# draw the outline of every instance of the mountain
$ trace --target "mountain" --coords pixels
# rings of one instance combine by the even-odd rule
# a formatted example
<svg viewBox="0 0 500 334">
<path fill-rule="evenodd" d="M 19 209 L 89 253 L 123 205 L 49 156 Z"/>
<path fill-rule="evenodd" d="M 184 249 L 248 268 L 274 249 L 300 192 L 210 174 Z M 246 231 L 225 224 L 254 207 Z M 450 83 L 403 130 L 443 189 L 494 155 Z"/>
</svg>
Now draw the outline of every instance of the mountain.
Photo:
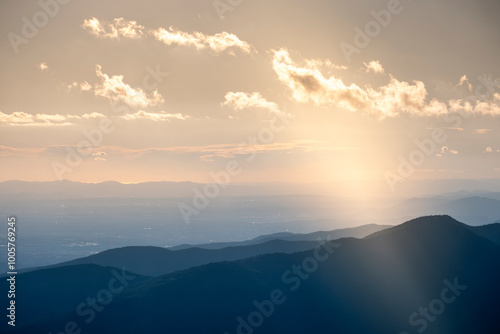
<svg viewBox="0 0 500 334">
<path fill-rule="evenodd" d="M 496 223 L 480 226 L 472 227 L 468 227 L 477 234 L 496 243 L 500 245 L 500 222 L 496 222 Z"/>
<path fill-rule="evenodd" d="M 274 253 L 292 253 L 312 249 L 317 245 L 317 241 L 298 241 L 272 240 L 253 245 L 233 247 L 228 247 L 220 249 L 211 249 L 193 248 L 177 250 L 172 250 L 160 247 L 142 246 L 134 246 L 112 249 L 96 254 L 50 266 L 42 268 L 53 268 L 86 264 L 124 268 L 132 272 L 149 276 L 158 276 L 192 267 L 214 262 L 227 261 L 232 261 L 263 254 Z M 41 268 L 29 268 L 21 272 L 37 270 Z"/>
<path fill-rule="evenodd" d="M 253 245 L 273 240 L 302 241 L 332 240 L 351 237 L 358 238 L 362 238 L 378 231 L 391 227 L 391 225 L 366 224 L 358 227 L 332 230 L 333 231 L 321 231 L 304 234 L 285 232 L 263 235 L 247 241 L 231 242 L 211 243 L 194 245 L 186 244 L 170 247 L 169 250 L 180 250 L 195 247 L 207 249 L 218 249 L 228 247 L 251 245 Z"/>
<path fill-rule="evenodd" d="M 500 199 L 478 196 L 450 199 L 446 197 L 437 196 L 428 198 L 417 198 L 406 200 L 396 205 L 391 208 L 391 216 L 395 218 L 402 217 L 412 217 L 425 215 L 448 214 L 470 225 L 481 225 L 490 223 L 500 218 Z"/>
<path fill-rule="evenodd" d="M 16 329 L 12 333 L 50 332 L 62 329 L 70 321 L 74 321 L 83 331 L 96 334 L 113 332 L 120 333 L 299 333 L 427 333 L 470 333 L 497 334 L 500 327 L 500 288 L 500 246 L 480 236 L 463 224 L 448 216 L 433 216 L 415 219 L 398 226 L 384 230 L 364 239 L 345 239 L 340 245 L 329 242 L 313 250 L 291 254 L 270 254 L 232 262 L 213 263 L 158 277 L 130 286 L 91 321 L 87 318 L 64 315 Z"/>
<path fill-rule="evenodd" d="M 94 265 L 80 265 L 40 270 L 33 272 L 17 275 L 15 282 L 16 328 L 30 321 L 38 321 L 61 314 L 74 312 L 77 307 L 88 298 L 94 298 L 103 289 L 111 289 L 111 298 L 115 298 L 125 286 L 146 280 L 148 277 L 131 273 L 117 268 L 105 267 Z M 0 282 L 0 289 L 7 295 L 10 283 L 4 277 Z M 3 320 L 0 324 L 0 332 L 4 332 L 11 327 Z"/>
</svg>

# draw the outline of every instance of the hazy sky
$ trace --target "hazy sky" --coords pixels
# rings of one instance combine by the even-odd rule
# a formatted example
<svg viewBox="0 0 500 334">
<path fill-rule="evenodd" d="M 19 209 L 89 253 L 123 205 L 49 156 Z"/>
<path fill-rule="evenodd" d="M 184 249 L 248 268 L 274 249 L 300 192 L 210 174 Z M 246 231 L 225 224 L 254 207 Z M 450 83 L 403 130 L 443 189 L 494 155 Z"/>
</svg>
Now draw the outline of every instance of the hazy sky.
<svg viewBox="0 0 500 334">
<path fill-rule="evenodd" d="M 184 0 L 144 1 L 45 0 L 37 1 L 1 0 L 0 5 L 0 70 L 0 180 L 40 181 L 63 179 L 87 182 L 114 180 L 122 182 L 160 181 L 211 181 L 210 173 L 231 169 L 235 182 L 261 182 L 274 181 L 317 182 L 341 180 L 392 180 L 394 185 L 404 178 L 498 178 L 500 174 L 500 20 L 500 2 L 496 0 L 417 0 L 286 1 L 252 0 L 188 1 Z"/>
</svg>

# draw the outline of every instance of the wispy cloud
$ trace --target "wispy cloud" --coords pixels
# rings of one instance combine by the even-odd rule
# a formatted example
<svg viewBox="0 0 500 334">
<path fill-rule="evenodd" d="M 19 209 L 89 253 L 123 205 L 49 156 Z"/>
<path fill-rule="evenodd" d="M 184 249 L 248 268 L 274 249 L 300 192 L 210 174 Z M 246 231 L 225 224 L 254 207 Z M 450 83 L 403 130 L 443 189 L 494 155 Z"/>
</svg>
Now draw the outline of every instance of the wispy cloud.
<svg viewBox="0 0 500 334">
<path fill-rule="evenodd" d="M 107 159 L 107 153 L 102 151 L 97 151 L 99 152 L 94 152 L 91 154 L 94 158 L 94 160 L 99 161 L 106 161 Z"/>
<path fill-rule="evenodd" d="M 236 35 L 227 32 L 223 32 L 213 35 L 206 35 L 200 32 L 189 33 L 178 30 L 172 27 L 166 29 L 162 28 L 152 31 L 152 35 L 158 40 L 167 45 L 175 45 L 190 46 L 199 49 L 209 49 L 215 53 L 219 53 L 229 49 L 239 49 L 245 53 L 249 54 L 257 51 L 248 43 L 239 39 Z"/>
<path fill-rule="evenodd" d="M 468 90 L 471 91 L 472 91 L 472 86 L 470 82 L 469 83 L 468 79 L 466 75 L 463 75 L 460 79 L 458 87 L 459 86 L 465 86 L 463 85 L 467 86 Z"/>
<path fill-rule="evenodd" d="M 36 156 L 46 151 L 46 148 L 18 148 L 14 147 L 2 146 L 0 144 L 0 157 L 7 157 L 14 156 L 21 157 Z"/>
<path fill-rule="evenodd" d="M 347 70 L 348 68 L 347 66 L 339 65 L 335 64 L 328 59 L 306 59 L 305 62 L 307 67 L 313 68 L 317 68 L 324 67 L 337 70 Z"/>
<path fill-rule="evenodd" d="M 476 129 L 472 132 L 475 134 L 486 134 L 491 132 L 491 129 Z"/>
<path fill-rule="evenodd" d="M 169 121 L 172 119 L 182 120 L 186 120 L 190 118 L 191 117 L 181 114 L 182 113 L 172 114 L 163 112 L 155 113 L 140 110 L 135 113 L 122 115 L 124 116 L 121 117 L 126 120 L 136 120 L 143 119 L 155 121 Z"/>
<path fill-rule="evenodd" d="M 129 38 L 136 39 L 151 36 L 169 46 L 176 45 L 193 47 L 197 49 L 208 49 L 215 53 L 220 53 L 227 50 L 229 53 L 234 55 L 234 50 L 239 50 L 248 54 L 256 52 L 255 48 L 248 43 L 241 40 L 235 35 L 224 31 L 213 35 L 207 35 L 201 32 L 196 31 L 191 33 L 179 30 L 171 26 L 168 28 L 161 28 L 147 30 L 144 26 L 140 25 L 135 21 L 128 21 L 123 18 L 116 18 L 111 22 L 100 21 L 94 17 L 83 22 L 83 28 L 95 36 L 101 38 L 110 38 L 114 39 L 125 38 Z"/>
<path fill-rule="evenodd" d="M 82 25 L 84 29 L 88 31 L 92 34 L 98 37 L 103 38 L 112 38 L 116 39 L 120 37 L 133 38 L 139 38 L 144 36 L 144 26 L 138 25 L 136 21 L 128 21 L 123 18 L 116 18 L 111 22 L 102 22 L 94 17 L 84 21 Z"/>
<path fill-rule="evenodd" d="M 371 61 L 368 63 L 364 63 L 366 72 L 368 72 L 372 71 L 375 73 L 379 73 L 383 74 L 384 73 L 384 69 L 378 60 L 373 60 L 375 61 Z"/>
<path fill-rule="evenodd" d="M 445 103 L 436 99 L 427 100 L 428 93 L 423 82 L 417 81 L 410 83 L 398 80 L 391 75 L 388 84 L 375 89 L 369 86 L 363 88 L 354 83 L 348 85 L 341 79 L 335 76 L 325 77 L 317 68 L 299 67 L 290 57 L 289 52 L 285 49 L 274 51 L 273 68 L 278 76 L 279 80 L 290 88 L 296 101 L 303 102 L 312 102 L 318 105 L 331 105 L 354 111 L 361 111 L 377 115 L 382 118 L 387 117 L 393 117 L 405 113 L 421 116 L 438 116 L 450 113 L 464 113 L 488 115 L 500 115 L 500 94 L 494 94 L 492 100 L 488 101 L 475 100 L 471 103 L 468 99 L 460 99 L 450 100 Z"/>
<path fill-rule="evenodd" d="M 295 140 L 295 141 L 257 145 L 225 144 L 216 145 L 194 146 L 161 147 L 149 148 L 141 148 L 137 149 L 133 148 L 113 146 L 89 147 L 86 156 L 95 160 L 102 160 L 107 159 L 111 156 L 116 158 L 135 159 L 150 153 L 159 153 L 196 155 L 202 161 L 212 161 L 217 158 L 225 159 L 234 158 L 241 155 L 256 154 L 263 154 L 273 152 L 294 153 L 304 153 L 324 151 L 331 152 L 345 152 L 358 151 L 359 149 L 355 147 L 345 147 L 333 146 L 324 141 L 308 140 Z M 38 156 L 42 154 L 48 154 L 52 155 L 62 154 L 66 154 L 66 146 L 58 145 L 60 146 L 50 146 L 39 148 L 17 148 L 4 146 L 0 146 L 0 156 Z"/>
<path fill-rule="evenodd" d="M 236 110 L 242 110 L 250 108 L 255 108 L 262 109 L 278 114 L 282 114 L 282 112 L 276 103 L 268 101 L 258 92 L 249 93 L 239 92 L 229 92 L 226 93 L 224 102 L 220 105 L 231 107 Z"/>
<path fill-rule="evenodd" d="M 90 91 L 92 88 L 92 86 L 86 81 L 79 83 L 75 81 L 70 84 L 67 84 L 66 87 L 69 90 L 75 89 L 83 91 Z"/>
<path fill-rule="evenodd" d="M 68 126 L 77 124 L 78 121 L 85 120 L 107 118 L 108 116 L 97 112 L 87 113 L 80 116 L 79 115 L 43 114 L 32 114 L 24 112 L 15 112 L 11 114 L 6 114 L 0 111 L 0 126 Z M 119 115 L 113 115 L 108 118 L 121 119 L 127 121 L 142 120 L 157 121 L 183 120 L 187 120 L 191 117 L 178 113 L 174 114 L 168 113 L 162 111 L 158 112 L 148 112 L 140 110 L 134 113 Z"/>
<path fill-rule="evenodd" d="M 0 126 L 62 126 L 73 125 L 73 120 L 81 118 L 75 115 L 47 114 L 32 114 L 24 112 L 18 111 L 10 114 L 6 114 L 0 111 Z"/>
</svg>

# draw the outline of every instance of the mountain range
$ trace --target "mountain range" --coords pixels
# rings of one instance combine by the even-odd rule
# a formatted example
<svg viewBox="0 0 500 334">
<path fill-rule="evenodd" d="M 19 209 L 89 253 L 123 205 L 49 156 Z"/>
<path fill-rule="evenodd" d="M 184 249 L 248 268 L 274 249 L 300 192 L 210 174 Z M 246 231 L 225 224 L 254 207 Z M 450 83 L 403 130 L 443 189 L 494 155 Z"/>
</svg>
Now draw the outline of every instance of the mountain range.
<svg viewBox="0 0 500 334">
<path fill-rule="evenodd" d="M 66 305 L 42 319 L 29 318 L 10 333 L 58 333 L 68 328 L 96 334 L 112 332 L 127 333 L 319 333 L 473 333 L 497 334 L 500 327 L 500 290 L 497 285 L 500 280 L 500 224 L 472 227 L 459 222 L 448 216 L 429 216 L 414 219 L 400 225 L 376 232 L 362 239 L 348 238 L 332 241 L 319 241 L 311 249 L 290 254 L 270 253 L 238 260 L 210 263 L 150 278 L 131 273 L 127 275 L 140 277 L 110 299 L 102 292 L 108 285 L 103 283 L 100 288 L 86 286 L 87 268 L 100 268 L 93 265 L 83 264 L 40 270 L 19 275 L 19 293 L 34 294 L 39 287 L 44 287 L 44 293 L 55 294 L 61 299 L 81 290 L 79 303 L 73 297 L 68 305 L 57 299 L 57 305 Z M 56 277 L 69 268 L 80 276 L 73 279 L 75 284 L 57 285 L 48 278 Z M 30 299 L 33 309 L 51 307 L 51 300 Z M 100 305 L 85 304 L 87 296 L 100 295 Z M 27 274 L 33 282 L 30 286 L 21 284 Z M 108 267 L 100 267 L 109 270 L 122 271 Z"/>
</svg>

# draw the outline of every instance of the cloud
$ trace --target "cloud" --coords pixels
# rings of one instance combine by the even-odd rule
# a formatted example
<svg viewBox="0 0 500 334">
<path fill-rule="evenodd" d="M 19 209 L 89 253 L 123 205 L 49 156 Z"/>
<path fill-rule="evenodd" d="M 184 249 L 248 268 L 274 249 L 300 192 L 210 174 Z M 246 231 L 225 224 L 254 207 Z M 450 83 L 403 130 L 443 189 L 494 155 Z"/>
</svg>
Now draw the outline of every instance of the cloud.
<svg viewBox="0 0 500 334">
<path fill-rule="evenodd" d="M 465 75 L 463 75 L 460 79 L 458 86 L 461 86 L 466 85 L 469 91 L 472 91 L 472 86 L 468 80 L 467 76 Z"/>
<path fill-rule="evenodd" d="M 492 153 L 493 151 L 494 150 L 490 147 L 486 147 L 484 151 L 482 152 L 485 153 Z"/>
<path fill-rule="evenodd" d="M 492 129 L 476 129 L 472 132 L 475 134 L 486 134 L 492 131 L 490 130 Z"/>
<path fill-rule="evenodd" d="M 464 128 L 460 127 L 438 127 L 431 126 L 427 127 L 428 130 L 439 129 L 453 131 L 464 131 Z"/>
<path fill-rule="evenodd" d="M 65 126 L 75 124 L 71 121 L 81 117 L 75 115 L 45 114 L 31 114 L 24 112 L 14 112 L 11 114 L 6 114 L 0 111 L 0 126 Z"/>
<path fill-rule="evenodd" d="M 334 64 L 328 59 L 320 60 L 322 59 L 306 59 L 305 61 L 307 66 L 309 67 L 316 68 L 324 67 L 333 69 L 338 70 L 347 70 L 348 68 L 349 67 Z"/>
<path fill-rule="evenodd" d="M 82 118 L 85 119 L 94 119 L 99 118 L 103 118 L 107 117 L 103 114 L 95 112 L 91 112 L 93 113 L 87 114 L 82 115 Z"/>
<path fill-rule="evenodd" d="M 375 73 L 379 73 L 383 74 L 384 73 L 384 69 L 378 60 L 376 61 L 371 61 L 367 64 L 368 63 L 364 63 L 364 64 L 366 68 L 366 72 L 368 72 L 372 71 Z"/>
<path fill-rule="evenodd" d="M 220 105 L 231 107 L 236 110 L 243 110 L 249 108 L 257 108 L 267 110 L 274 113 L 279 114 L 283 114 L 276 103 L 267 101 L 260 93 L 256 92 L 251 93 L 237 92 L 228 92 L 225 96 L 225 101 Z"/>
<path fill-rule="evenodd" d="M 39 67 L 39 69 L 43 71 L 48 69 L 48 67 L 47 62 L 43 62 L 41 63 L 40 63 L 38 67 Z"/>
<path fill-rule="evenodd" d="M 215 53 L 219 53 L 227 50 L 234 55 L 234 50 L 238 49 L 245 53 L 249 54 L 253 52 L 257 52 L 253 46 L 246 42 L 241 40 L 235 35 L 224 31 L 213 35 L 206 35 L 201 32 L 196 32 L 190 33 L 179 30 L 171 26 L 167 29 L 161 27 L 157 29 L 146 30 L 144 26 L 140 25 L 135 21 L 128 21 L 123 18 L 116 18 L 111 22 L 102 22 L 94 17 L 83 22 L 83 28 L 99 38 L 109 38 L 113 39 L 126 38 L 136 39 L 151 36 L 169 46 L 174 45 L 189 46 L 198 49 L 208 49 Z"/>
<path fill-rule="evenodd" d="M 93 88 L 92 87 L 87 81 L 85 81 L 81 83 L 75 81 L 70 84 L 66 85 L 66 88 L 69 90 L 77 89 L 78 90 L 85 91 L 89 91 Z"/>
<path fill-rule="evenodd" d="M 93 88 L 92 87 L 88 82 L 84 81 L 85 82 L 80 83 L 80 89 L 83 91 L 89 91 Z"/>
<path fill-rule="evenodd" d="M 307 152 L 330 151 L 357 151 L 359 148 L 351 147 L 342 147 L 330 146 L 326 141 L 306 140 L 297 140 L 289 142 L 254 145 L 247 145 L 243 146 L 239 145 L 213 145 L 202 147 L 199 152 L 204 154 L 200 156 L 200 160 L 205 161 L 212 161 L 216 158 L 234 158 L 239 155 L 258 154 L 262 154 L 272 152 L 283 152 L 287 153 L 296 152 L 309 153 Z"/>
<path fill-rule="evenodd" d="M 36 156 L 46 151 L 46 148 L 17 148 L 13 147 L 3 146 L 0 145 L 0 157 L 7 157 L 14 156 L 23 157 L 32 156 Z"/>
<path fill-rule="evenodd" d="M 272 152 L 293 153 L 304 153 L 325 151 L 326 152 L 349 152 L 358 151 L 360 148 L 350 147 L 331 146 L 328 142 L 312 140 L 295 140 L 295 141 L 257 145 L 225 144 L 198 146 L 185 146 L 142 148 L 137 149 L 133 148 L 113 146 L 89 147 L 87 156 L 95 160 L 103 160 L 110 156 L 114 156 L 118 159 L 122 158 L 129 159 L 136 159 L 148 154 L 157 153 L 195 155 L 202 161 L 212 161 L 217 158 L 224 159 L 231 159 L 241 155 L 258 154 L 263 154 Z M 67 146 L 50 146 L 39 148 L 17 148 L 0 146 L 0 156 L 38 156 L 42 154 L 61 155 L 65 155 Z"/>
<path fill-rule="evenodd" d="M 120 37 L 133 38 L 139 38 L 144 36 L 144 26 L 138 25 L 136 21 L 127 21 L 123 18 L 115 18 L 112 23 L 106 22 L 100 22 L 97 18 L 93 17 L 92 18 L 84 21 L 82 26 L 92 34 L 98 37 L 103 38 L 109 38 L 116 39 Z"/>
<path fill-rule="evenodd" d="M 94 160 L 99 161 L 106 161 L 107 159 L 107 153 L 105 152 L 100 151 L 98 152 L 94 152 L 91 154 L 94 158 Z"/>
<path fill-rule="evenodd" d="M 200 32 L 189 33 L 178 30 L 172 27 L 168 28 L 169 29 L 160 28 L 151 32 L 156 39 L 167 45 L 178 45 L 195 47 L 197 49 L 209 49 L 214 52 L 219 53 L 228 49 L 239 49 L 245 53 L 250 54 L 256 50 L 248 43 L 240 40 L 236 35 L 227 32 L 223 32 L 213 35 L 206 35 Z"/>
<path fill-rule="evenodd" d="M 457 150 L 451 149 L 446 146 L 443 146 L 439 151 L 438 156 L 442 156 L 446 154 L 458 155 L 460 153 Z"/>
<path fill-rule="evenodd" d="M 274 52 L 273 63 L 273 68 L 277 75 L 279 80 L 291 89 L 293 99 L 299 102 L 311 102 L 317 105 L 337 106 L 351 111 L 364 112 L 377 115 L 381 118 L 398 116 L 404 113 L 420 116 L 439 116 L 451 113 L 462 113 L 488 115 L 500 115 L 500 94 L 494 94 L 492 101 L 481 101 L 475 98 L 460 99 L 443 102 L 436 99 L 427 100 L 428 93 L 423 82 L 417 81 L 410 83 L 398 80 L 389 74 L 390 80 L 388 84 L 375 89 L 369 86 L 363 88 L 353 83 L 349 85 L 345 84 L 343 80 L 334 76 L 326 77 L 316 68 L 301 67 L 292 61 L 286 48 Z"/>
<path fill-rule="evenodd" d="M 448 103 L 449 107 L 449 112 L 462 113 L 474 115 L 488 115 L 495 116 L 500 115 L 500 93 L 494 93 L 491 101 L 482 101 L 476 98 L 472 98 L 450 100 Z"/>
<path fill-rule="evenodd" d="M 45 114 L 31 114 L 24 112 L 15 112 L 11 114 L 6 114 L 0 111 L 0 126 L 64 126 L 75 125 L 78 121 L 85 120 L 105 118 L 109 116 L 97 112 L 87 113 L 81 116 L 77 115 Z M 163 112 L 154 113 L 140 110 L 134 113 L 119 115 L 114 115 L 109 118 L 120 119 L 128 121 L 140 120 L 161 121 L 169 121 L 173 119 L 182 120 L 187 120 L 191 117 L 181 114 L 182 113 L 172 114 Z"/>
<path fill-rule="evenodd" d="M 186 120 L 190 118 L 189 116 L 186 116 L 179 113 L 175 114 L 171 114 L 163 112 L 157 113 L 152 113 L 139 110 L 138 112 L 131 114 L 126 114 L 120 117 L 126 120 L 134 120 L 145 119 L 155 121 L 170 121 L 171 119 Z"/>
<path fill-rule="evenodd" d="M 327 80 L 317 68 L 305 68 L 297 67 L 290 57 L 288 51 L 283 49 L 274 52 L 273 68 L 278 75 L 279 80 L 289 86 L 293 93 L 293 98 L 300 102 L 306 102 L 311 101 L 319 105 L 324 104 L 328 104 L 334 101 L 340 106 L 352 110 L 368 107 L 369 101 L 369 97 L 366 92 L 354 84 L 347 86 L 339 79 L 332 76 Z"/>
<path fill-rule="evenodd" d="M 119 75 L 109 76 L 102 72 L 102 67 L 99 65 L 96 66 L 96 73 L 102 82 L 94 86 L 94 95 L 104 97 L 115 103 L 122 102 L 131 106 L 148 107 L 155 106 L 166 101 L 164 99 L 156 90 L 148 94 L 140 88 L 135 89 L 123 82 L 124 75 Z"/>
</svg>

